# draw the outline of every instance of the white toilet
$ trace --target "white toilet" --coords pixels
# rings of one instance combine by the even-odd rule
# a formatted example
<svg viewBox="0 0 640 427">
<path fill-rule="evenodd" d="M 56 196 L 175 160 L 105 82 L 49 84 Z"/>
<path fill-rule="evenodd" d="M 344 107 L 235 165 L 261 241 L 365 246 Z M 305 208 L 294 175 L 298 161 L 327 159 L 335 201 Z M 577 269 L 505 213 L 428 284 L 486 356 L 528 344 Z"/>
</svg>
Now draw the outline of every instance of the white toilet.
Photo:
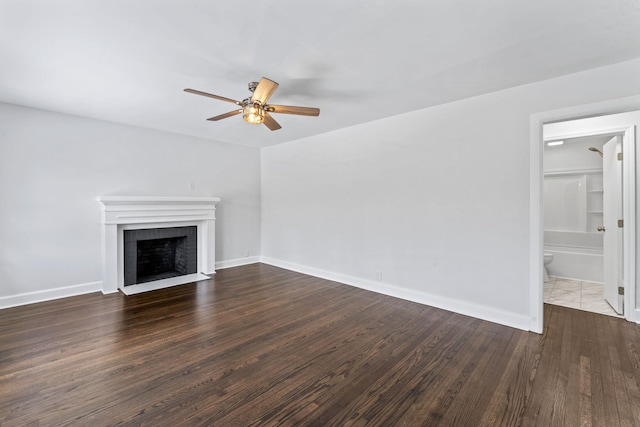
<svg viewBox="0 0 640 427">
<path fill-rule="evenodd" d="M 544 258 L 544 263 L 543 272 L 544 282 L 548 282 L 549 281 L 549 277 L 547 269 L 547 265 L 551 263 L 553 260 L 553 253 L 547 252 L 543 252 Z"/>
</svg>

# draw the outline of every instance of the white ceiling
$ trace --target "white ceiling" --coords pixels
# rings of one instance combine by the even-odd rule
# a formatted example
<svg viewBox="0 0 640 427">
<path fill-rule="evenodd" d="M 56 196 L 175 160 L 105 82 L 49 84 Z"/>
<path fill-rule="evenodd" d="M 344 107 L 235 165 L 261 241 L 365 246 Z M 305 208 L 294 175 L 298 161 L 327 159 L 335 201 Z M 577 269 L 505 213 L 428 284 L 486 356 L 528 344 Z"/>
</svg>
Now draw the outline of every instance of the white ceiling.
<svg viewBox="0 0 640 427">
<path fill-rule="evenodd" d="M 636 0 L 323 0 L 203 1 L 185 0 L 0 0 L 0 101 L 233 143 L 265 147 L 463 98 L 640 57 L 640 2 Z M 265 76 L 281 84 L 270 100 L 274 104 L 320 107 L 320 117 L 273 115 L 284 128 L 273 132 L 264 127 L 245 124 L 239 115 L 215 123 L 204 119 L 235 109 L 233 104 L 182 92 L 188 87 L 240 100 L 248 96 L 247 83 Z"/>
</svg>

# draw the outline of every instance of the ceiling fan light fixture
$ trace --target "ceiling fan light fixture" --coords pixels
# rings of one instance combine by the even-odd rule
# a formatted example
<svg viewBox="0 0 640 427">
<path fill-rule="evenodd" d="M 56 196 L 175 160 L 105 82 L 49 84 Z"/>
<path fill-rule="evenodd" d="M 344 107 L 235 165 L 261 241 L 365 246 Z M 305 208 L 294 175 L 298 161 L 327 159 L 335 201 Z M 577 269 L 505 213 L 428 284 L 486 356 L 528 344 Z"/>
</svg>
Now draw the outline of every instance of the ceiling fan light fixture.
<svg viewBox="0 0 640 427">
<path fill-rule="evenodd" d="M 264 122 L 264 110 L 260 104 L 256 103 L 257 104 L 248 104 L 243 107 L 243 119 L 247 122 L 251 124 L 260 124 Z"/>
</svg>

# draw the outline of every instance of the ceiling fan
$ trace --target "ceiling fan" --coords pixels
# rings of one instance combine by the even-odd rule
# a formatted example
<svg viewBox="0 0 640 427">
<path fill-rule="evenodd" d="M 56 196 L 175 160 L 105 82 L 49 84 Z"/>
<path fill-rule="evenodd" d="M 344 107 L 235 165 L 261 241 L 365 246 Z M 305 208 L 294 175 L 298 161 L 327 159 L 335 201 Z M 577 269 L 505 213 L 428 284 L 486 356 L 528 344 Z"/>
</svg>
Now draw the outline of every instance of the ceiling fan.
<svg viewBox="0 0 640 427">
<path fill-rule="evenodd" d="M 188 88 L 183 91 L 204 96 L 236 104 L 241 108 L 220 115 L 209 118 L 206 120 L 216 121 L 240 114 L 242 113 L 245 121 L 252 124 L 259 124 L 263 123 L 272 131 L 280 129 L 281 127 L 276 120 L 272 117 L 270 113 L 277 113 L 310 116 L 319 116 L 320 111 L 319 108 L 267 104 L 268 100 L 275 91 L 279 85 L 275 82 L 262 76 L 260 82 L 249 82 L 249 90 L 253 93 L 251 97 L 240 101 Z"/>
</svg>

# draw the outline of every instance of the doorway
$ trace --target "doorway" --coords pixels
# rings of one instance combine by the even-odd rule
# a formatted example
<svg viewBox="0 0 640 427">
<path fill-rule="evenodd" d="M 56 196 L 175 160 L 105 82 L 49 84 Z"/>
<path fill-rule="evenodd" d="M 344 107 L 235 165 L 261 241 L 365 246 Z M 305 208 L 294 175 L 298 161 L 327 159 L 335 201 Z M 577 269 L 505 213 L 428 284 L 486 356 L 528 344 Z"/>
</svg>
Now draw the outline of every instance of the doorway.
<svg viewBox="0 0 640 427">
<path fill-rule="evenodd" d="M 623 305 L 617 295 L 612 294 L 622 285 L 617 279 L 623 275 L 610 267 L 621 267 L 622 250 L 620 237 L 622 231 L 617 228 L 615 222 L 622 217 L 621 206 L 622 181 L 620 163 L 616 154 L 621 151 L 621 135 L 591 135 L 572 138 L 557 139 L 557 135 L 549 135 L 546 125 L 543 129 L 544 138 L 543 159 L 544 183 L 544 303 L 563 306 L 622 318 Z"/>
<path fill-rule="evenodd" d="M 625 310 L 624 318 L 634 322 L 638 316 L 636 308 L 636 203 L 636 176 L 635 172 L 636 156 L 636 128 L 640 123 L 640 95 L 622 99 L 535 114 L 531 115 L 530 126 L 530 283 L 529 289 L 530 311 L 530 331 L 543 333 L 543 260 L 544 238 L 543 161 L 543 130 L 563 138 L 575 138 L 593 135 L 622 135 L 622 145 L 624 153 L 622 162 L 623 176 L 623 217 L 626 221 L 622 230 L 623 240 L 622 280 L 626 284 L 623 298 Z"/>
</svg>

